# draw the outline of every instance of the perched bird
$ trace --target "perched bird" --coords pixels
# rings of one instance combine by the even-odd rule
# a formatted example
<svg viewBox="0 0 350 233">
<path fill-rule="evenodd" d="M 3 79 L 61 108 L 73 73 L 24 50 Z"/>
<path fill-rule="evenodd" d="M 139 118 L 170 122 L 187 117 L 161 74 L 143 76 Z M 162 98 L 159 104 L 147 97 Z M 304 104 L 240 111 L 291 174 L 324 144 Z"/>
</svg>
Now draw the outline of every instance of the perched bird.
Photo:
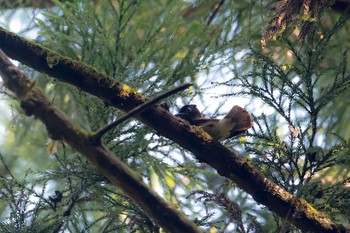
<svg viewBox="0 0 350 233">
<path fill-rule="evenodd" d="M 176 116 L 181 118 L 189 122 L 189 124 L 202 127 L 204 131 L 211 135 L 213 139 L 220 141 L 227 139 L 242 133 L 246 131 L 252 127 L 252 121 L 249 113 L 244 109 L 236 105 L 232 108 L 226 116 L 222 119 L 203 118 L 201 114 L 195 105 L 186 105 L 181 108 L 179 112 Z"/>
</svg>

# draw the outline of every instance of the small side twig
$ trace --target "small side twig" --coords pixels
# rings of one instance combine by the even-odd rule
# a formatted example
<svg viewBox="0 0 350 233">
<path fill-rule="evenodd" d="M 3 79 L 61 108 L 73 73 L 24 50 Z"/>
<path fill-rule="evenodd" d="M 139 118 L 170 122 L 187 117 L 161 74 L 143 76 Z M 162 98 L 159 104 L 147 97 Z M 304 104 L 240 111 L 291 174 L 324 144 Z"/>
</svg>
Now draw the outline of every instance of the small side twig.
<svg viewBox="0 0 350 233">
<path fill-rule="evenodd" d="M 187 83 L 172 89 L 155 97 L 148 101 L 134 108 L 130 111 L 115 121 L 103 127 L 97 131 L 95 133 L 92 137 L 93 139 L 98 141 L 101 140 L 104 135 L 109 131 L 130 118 L 144 111 L 148 108 L 150 107 L 161 100 L 166 98 L 176 93 L 184 90 L 188 88 L 194 84 L 188 83 Z"/>
<path fill-rule="evenodd" d="M 61 222 L 54 228 L 53 233 L 57 233 L 60 232 L 63 225 L 65 223 L 64 218 L 69 217 L 71 214 L 71 212 L 73 208 L 77 202 L 78 198 L 78 196 L 75 196 L 71 198 L 71 201 L 68 207 L 67 208 L 64 212 L 62 216 Z"/>
<path fill-rule="evenodd" d="M 207 25 L 208 27 L 213 20 L 217 14 L 219 10 L 222 6 L 224 4 L 225 0 L 222 0 L 218 3 L 214 3 L 213 8 L 213 10 L 210 15 L 207 21 Z"/>
</svg>

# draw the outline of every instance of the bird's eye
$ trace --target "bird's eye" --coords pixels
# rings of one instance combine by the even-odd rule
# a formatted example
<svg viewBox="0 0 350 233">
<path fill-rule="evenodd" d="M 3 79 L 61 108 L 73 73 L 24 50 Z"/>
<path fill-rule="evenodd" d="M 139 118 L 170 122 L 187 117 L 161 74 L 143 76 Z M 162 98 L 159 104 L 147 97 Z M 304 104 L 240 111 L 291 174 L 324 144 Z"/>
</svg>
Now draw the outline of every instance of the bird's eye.
<svg viewBox="0 0 350 233">
<path fill-rule="evenodd" d="M 192 108 L 191 107 L 187 107 L 185 110 L 187 113 L 192 112 Z"/>
</svg>

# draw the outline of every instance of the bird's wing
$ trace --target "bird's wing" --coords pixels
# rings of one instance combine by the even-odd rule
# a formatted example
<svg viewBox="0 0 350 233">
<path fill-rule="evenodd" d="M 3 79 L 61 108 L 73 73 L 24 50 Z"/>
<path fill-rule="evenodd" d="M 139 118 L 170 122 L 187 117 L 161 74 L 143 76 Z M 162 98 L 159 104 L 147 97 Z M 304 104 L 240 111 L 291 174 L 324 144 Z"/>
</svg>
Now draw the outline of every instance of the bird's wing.
<svg viewBox="0 0 350 233">
<path fill-rule="evenodd" d="M 218 122 L 220 121 L 218 119 L 204 118 L 197 118 L 193 120 L 192 119 L 192 124 L 198 126 L 204 126 L 217 123 Z"/>
</svg>

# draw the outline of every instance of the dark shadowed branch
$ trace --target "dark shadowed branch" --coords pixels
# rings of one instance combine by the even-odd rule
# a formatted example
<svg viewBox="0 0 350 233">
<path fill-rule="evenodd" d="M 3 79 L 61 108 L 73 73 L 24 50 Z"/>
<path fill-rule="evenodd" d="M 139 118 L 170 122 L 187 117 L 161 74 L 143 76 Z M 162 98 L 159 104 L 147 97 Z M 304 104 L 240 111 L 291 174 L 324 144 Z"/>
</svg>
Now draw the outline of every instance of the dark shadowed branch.
<svg viewBox="0 0 350 233">
<path fill-rule="evenodd" d="M 330 218 L 314 209 L 304 200 L 295 197 L 268 179 L 252 166 L 249 161 L 244 160 L 232 151 L 223 146 L 218 142 L 213 140 L 196 127 L 191 126 L 174 116 L 165 109 L 158 105 L 154 105 L 136 116 L 137 119 L 154 129 L 160 134 L 172 140 L 193 153 L 199 161 L 204 162 L 216 169 L 219 174 L 235 182 L 237 186 L 249 193 L 257 202 L 267 206 L 272 211 L 304 231 L 323 232 L 346 232 L 345 227 L 332 222 Z M 140 94 L 135 92 L 125 84 L 117 82 L 100 73 L 92 68 L 81 63 L 62 57 L 58 54 L 39 45 L 31 43 L 3 29 L 0 29 L 0 46 L 10 57 L 19 61 L 36 70 L 47 74 L 61 81 L 75 86 L 79 89 L 96 96 L 105 102 L 122 110 L 128 111 L 145 102 L 146 98 Z M 89 153 L 92 149 L 101 155 L 102 145 L 89 145 L 80 153 Z M 102 161 L 96 160 L 100 156 L 91 155 L 102 171 L 105 167 L 101 166 Z M 77 133 L 70 129 L 71 134 Z M 128 192 L 130 187 L 124 187 Z M 125 186 L 116 181 L 121 187 Z M 55 58 L 54 63 L 51 58 Z M 161 211 L 157 213 L 163 215 Z M 79 143 L 88 143 L 84 141 Z"/>
<path fill-rule="evenodd" d="M 141 176 L 130 169 L 100 142 L 93 140 L 90 133 L 87 132 L 71 120 L 62 112 L 53 106 L 51 102 L 47 99 L 40 88 L 36 86 L 35 82 L 31 80 L 12 64 L 4 53 L 0 49 L 0 73 L 4 81 L 5 86 L 16 95 L 20 102 L 22 108 L 28 116 L 32 115 L 41 120 L 45 125 L 51 137 L 56 139 L 63 140 L 73 148 L 89 159 L 97 168 L 100 172 L 108 178 L 138 204 L 165 229 L 170 232 L 191 232 L 196 233 L 201 231 L 197 228 L 195 224 L 188 220 L 186 216 L 171 206 L 160 197 L 151 189 L 147 187 L 142 180 Z"/>
<path fill-rule="evenodd" d="M 117 120 L 98 130 L 94 135 L 95 140 L 101 140 L 104 134 L 111 130 L 117 126 L 124 122 L 128 119 L 144 111 L 148 108 L 150 107 L 161 100 L 166 98 L 176 93 L 186 89 L 193 85 L 191 84 L 185 84 L 178 87 L 172 89 L 164 93 L 159 95 L 144 103 L 136 107 L 130 111 L 126 114 L 119 118 Z"/>
</svg>

